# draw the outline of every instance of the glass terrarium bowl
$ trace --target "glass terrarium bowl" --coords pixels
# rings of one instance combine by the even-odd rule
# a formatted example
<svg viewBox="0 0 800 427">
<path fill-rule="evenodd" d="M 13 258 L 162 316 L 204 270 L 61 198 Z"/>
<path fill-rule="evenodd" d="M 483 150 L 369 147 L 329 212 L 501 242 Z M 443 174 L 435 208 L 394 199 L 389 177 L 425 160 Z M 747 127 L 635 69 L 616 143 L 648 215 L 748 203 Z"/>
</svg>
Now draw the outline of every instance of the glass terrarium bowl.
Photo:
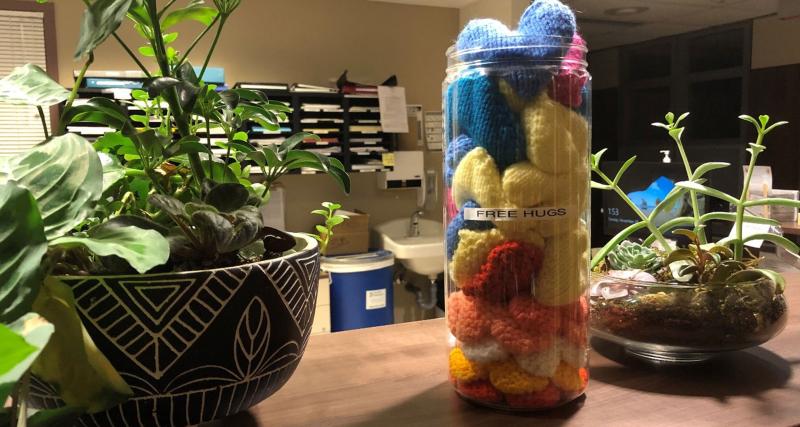
<svg viewBox="0 0 800 427">
<path fill-rule="evenodd" d="M 602 273 L 593 273 L 590 300 L 591 335 L 623 346 L 628 354 L 655 364 L 682 364 L 702 362 L 722 353 L 749 348 L 766 342 L 781 332 L 787 322 L 787 306 L 782 290 L 777 289 L 774 282 L 766 278 L 748 282 L 724 284 L 696 285 L 661 283 L 616 278 Z"/>
</svg>

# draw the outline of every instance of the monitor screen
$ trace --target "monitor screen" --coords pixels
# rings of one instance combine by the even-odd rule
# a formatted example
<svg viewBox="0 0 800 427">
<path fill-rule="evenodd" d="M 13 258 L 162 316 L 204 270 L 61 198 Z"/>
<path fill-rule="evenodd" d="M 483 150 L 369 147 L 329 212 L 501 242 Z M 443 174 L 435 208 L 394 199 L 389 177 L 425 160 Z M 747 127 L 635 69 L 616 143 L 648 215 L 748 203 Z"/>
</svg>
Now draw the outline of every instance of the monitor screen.
<svg viewBox="0 0 800 427">
<path fill-rule="evenodd" d="M 665 198 L 678 182 L 686 180 L 686 172 L 682 163 L 635 162 L 624 174 L 619 183 L 620 187 L 644 215 L 649 215 L 658 204 Z M 640 220 L 632 208 L 613 191 L 603 191 L 603 227 L 605 235 L 612 236 Z M 690 197 L 687 193 L 658 215 L 655 220 L 656 225 L 660 225 L 671 219 L 681 216 L 693 216 Z M 612 179 L 623 162 L 603 162 L 602 169 Z M 698 204 L 702 213 L 707 212 L 707 201 L 704 195 L 698 195 Z M 639 236 L 647 234 L 647 230 L 641 232 Z"/>
</svg>

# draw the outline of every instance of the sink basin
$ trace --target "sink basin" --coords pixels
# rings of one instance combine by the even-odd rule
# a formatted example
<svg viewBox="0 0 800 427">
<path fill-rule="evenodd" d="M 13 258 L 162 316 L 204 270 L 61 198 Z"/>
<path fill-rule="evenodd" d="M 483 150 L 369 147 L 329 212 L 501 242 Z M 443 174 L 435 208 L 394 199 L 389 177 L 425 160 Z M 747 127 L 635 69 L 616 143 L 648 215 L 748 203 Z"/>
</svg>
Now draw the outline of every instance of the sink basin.
<svg viewBox="0 0 800 427">
<path fill-rule="evenodd" d="M 443 226 L 441 222 L 419 218 L 419 225 L 420 235 L 413 237 L 407 236 L 411 219 L 401 218 L 378 225 L 375 230 L 379 235 L 379 244 L 381 248 L 393 252 L 396 258 L 407 268 L 413 272 L 427 276 L 432 279 L 444 271 L 444 249 Z"/>
</svg>

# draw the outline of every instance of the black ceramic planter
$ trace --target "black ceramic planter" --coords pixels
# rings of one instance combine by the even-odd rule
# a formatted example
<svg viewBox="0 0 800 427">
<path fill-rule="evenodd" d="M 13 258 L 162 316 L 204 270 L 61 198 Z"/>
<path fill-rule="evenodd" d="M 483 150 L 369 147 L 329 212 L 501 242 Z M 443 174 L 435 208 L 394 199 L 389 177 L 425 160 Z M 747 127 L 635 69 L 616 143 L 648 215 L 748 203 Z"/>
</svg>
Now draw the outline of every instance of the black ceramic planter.
<svg viewBox="0 0 800 427">
<path fill-rule="evenodd" d="M 86 426 L 181 426 L 208 421 L 244 410 L 270 396 L 288 380 L 299 363 L 311 331 L 318 288 L 319 256 L 317 242 L 307 236 L 297 236 L 301 250 L 287 256 L 257 263 L 213 270 L 129 276 L 62 278 L 73 290 L 84 325 L 96 344 L 134 391 L 134 396 L 126 402 L 107 411 L 81 417 L 80 424 Z M 48 385 L 34 379 L 30 398 L 35 406 L 51 408 L 62 405 Z"/>
</svg>

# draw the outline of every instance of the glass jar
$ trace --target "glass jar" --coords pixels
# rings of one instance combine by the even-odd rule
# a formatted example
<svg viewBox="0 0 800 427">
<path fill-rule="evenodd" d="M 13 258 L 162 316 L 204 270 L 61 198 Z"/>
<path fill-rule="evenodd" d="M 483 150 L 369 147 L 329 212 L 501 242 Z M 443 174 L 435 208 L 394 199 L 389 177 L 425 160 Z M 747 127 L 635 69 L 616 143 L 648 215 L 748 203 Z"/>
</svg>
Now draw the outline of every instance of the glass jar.
<svg viewBox="0 0 800 427">
<path fill-rule="evenodd" d="M 471 401 L 496 408 L 515 410 L 537 410 L 559 406 L 583 394 L 588 381 L 587 352 L 589 265 L 589 230 L 590 76 L 586 69 L 586 47 L 580 36 L 531 39 L 513 34 L 492 40 L 484 47 L 460 51 L 449 49 L 449 67 L 443 89 L 446 143 L 444 161 L 445 181 L 447 325 L 450 331 L 449 377 L 458 394 Z"/>
<path fill-rule="evenodd" d="M 757 279 L 732 283 L 692 284 L 658 283 L 649 273 L 616 271 L 611 274 L 593 273 L 590 297 L 592 336 L 619 344 L 631 355 L 655 364 L 688 364 L 706 361 L 723 353 L 757 346 L 766 342 L 781 332 L 788 321 L 787 306 L 783 290 L 772 281 L 764 277 Z"/>
</svg>

